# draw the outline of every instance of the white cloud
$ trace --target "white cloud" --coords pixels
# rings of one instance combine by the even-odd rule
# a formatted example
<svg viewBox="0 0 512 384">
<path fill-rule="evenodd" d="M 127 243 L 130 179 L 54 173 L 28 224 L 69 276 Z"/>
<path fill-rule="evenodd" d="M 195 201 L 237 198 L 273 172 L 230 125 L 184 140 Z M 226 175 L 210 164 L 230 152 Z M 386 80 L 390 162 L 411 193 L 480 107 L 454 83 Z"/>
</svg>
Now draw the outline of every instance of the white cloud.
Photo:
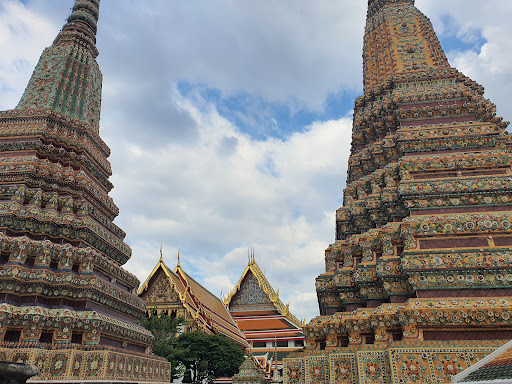
<svg viewBox="0 0 512 384">
<path fill-rule="evenodd" d="M 246 265 L 248 247 L 255 247 L 257 259 L 276 289 L 280 288 L 284 300 L 290 300 L 290 292 L 304 292 L 296 285 L 307 286 L 309 292 L 314 291 L 314 278 L 323 270 L 323 250 L 334 237 L 334 211 L 341 198 L 338 187 L 345 176 L 351 126 L 349 118 L 313 124 L 304 131 L 295 133 L 286 141 L 271 139 L 260 141 L 253 140 L 219 115 L 213 107 L 204 108 L 204 102 L 200 102 L 203 112 L 196 108 L 190 100 L 178 100 L 178 104 L 186 106 L 190 115 L 195 117 L 199 133 L 197 141 L 191 144 L 167 143 L 165 147 L 151 151 L 144 151 L 140 158 L 117 165 L 113 180 L 116 187 L 113 197 L 122 208 L 118 223 L 128 234 L 131 245 L 152 239 L 156 245 L 163 239 L 165 243 L 182 248 L 182 266 L 192 270 L 217 294 L 230 291 L 228 284 L 236 281 Z M 134 256 L 128 265 L 129 269 L 137 271 L 148 261 L 134 248 Z M 229 154 L 217 154 L 226 137 L 235 143 Z M 113 147 L 113 152 L 123 153 L 132 145 L 128 142 L 118 142 Z M 305 318 L 316 312 L 316 308 L 298 308 L 293 309 Z M 330 200 L 331 211 L 327 216 L 321 209 Z M 274 173 L 267 171 L 268 158 L 272 159 Z M 175 254 L 163 253 L 175 263 Z M 139 181 L 133 182 L 134 175 L 145 175 Z"/>
<path fill-rule="evenodd" d="M 40 17 L 31 10 L 26 9 L 24 5 L 12 0 L 1 0 L 0 5 L 0 45 L 2 54 L 0 56 L 0 110 L 14 108 L 22 93 L 37 62 L 42 50 L 55 36 L 55 29 L 50 20 Z"/>
</svg>

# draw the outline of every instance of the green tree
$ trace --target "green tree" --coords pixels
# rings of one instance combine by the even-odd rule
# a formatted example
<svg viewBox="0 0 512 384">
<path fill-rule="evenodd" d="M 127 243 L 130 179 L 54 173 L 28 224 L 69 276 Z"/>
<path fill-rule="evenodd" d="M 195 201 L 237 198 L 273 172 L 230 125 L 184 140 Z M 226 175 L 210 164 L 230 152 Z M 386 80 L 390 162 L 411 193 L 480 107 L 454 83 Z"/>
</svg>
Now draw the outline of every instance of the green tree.
<svg viewBox="0 0 512 384">
<path fill-rule="evenodd" d="M 178 337 L 176 345 L 178 353 L 177 358 L 183 365 L 187 369 L 184 382 L 197 383 L 201 383 L 205 380 L 210 383 L 214 378 L 223 377 L 230 377 L 237 373 L 240 366 L 244 360 L 244 356 L 240 346 L 222 335 L 208 335 L 201 332 L 184 333 Z"/>
<path fill-rule="evenodd" d="M 184 372 L 184 367 L 176 357 L 181 353 L 176 349 L 177 335 L 182 325 L 186 324 L 186 320 L 180 317 L 174 318 L 165 314 L 156 315 L 156 310 L 152 309 L 150 317 L 145 317 L 139 320 L 139 324 L 150 331 L 154 335 L 153 354 L 166 358 L 171 364 L 171 372 L 172 376 L 171 380 L 181 377 Z"/>
</svg>

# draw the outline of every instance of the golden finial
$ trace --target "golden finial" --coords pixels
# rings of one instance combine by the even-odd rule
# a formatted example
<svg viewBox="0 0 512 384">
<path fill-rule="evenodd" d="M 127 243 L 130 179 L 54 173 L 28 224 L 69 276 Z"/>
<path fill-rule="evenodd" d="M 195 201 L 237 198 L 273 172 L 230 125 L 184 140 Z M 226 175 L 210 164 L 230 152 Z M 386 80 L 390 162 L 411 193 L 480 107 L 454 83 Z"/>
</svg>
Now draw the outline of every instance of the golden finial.
<svg viewBox="0 0 512 384">
<path fill-rule="evenodd" d="M 178 258 L 177 267 L 180 267 L 180 249 L 178 249 L 178 253 L 177 258 Z"/>
<path fill-rule="evenodd" d="M 162 250 L 163 246 L 163 242 L 161 243 L 160 252 L 160 262 L 163 262 L 163 252 Z"/>
<path fill-rule="evenodd" d="M 253 264 L 255 261 L 254 251 L 254 247 L 253 247 L 249 249 L 248 252 L 249 265 Z"/>
</svg>

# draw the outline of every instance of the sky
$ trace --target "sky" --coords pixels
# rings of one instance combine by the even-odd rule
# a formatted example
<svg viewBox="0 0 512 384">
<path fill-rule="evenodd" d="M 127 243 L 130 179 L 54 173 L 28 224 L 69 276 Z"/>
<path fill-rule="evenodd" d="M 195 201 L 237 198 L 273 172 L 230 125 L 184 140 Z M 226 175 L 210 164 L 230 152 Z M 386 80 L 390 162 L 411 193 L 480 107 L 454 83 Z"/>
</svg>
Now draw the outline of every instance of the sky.
<svg viewBox="0 0 512 384">
<path fill-rule="evenodd" d="M 124 266 L 143 282 L 158 261 L 161 242 L 165 263 L 174 268 L 179 248 L 183 268 L 216 295 L 227 294 L 237 282 L 247 263 L 248 249 L 254 249 L 256 260 L 268 279 L 297 317 L 308 320 L 319 314 L 314 284 L 315 277 L 324 272 L 324 250 L 334 241 L 335 210 L 341 205 L 351 138 L 351 119 L 354 99 L 362 93 L 362 41 L 367 7 L 365 0 L 262 0 L 254 1 L 216 0 L 105 0 L 101 3 L 98 36 L 99 64 L 103 74 L 103 92 L 100 134 L 110 147 L 114 189 L 111 193 L 121 212 L 114 222 L 128 233 L 125 240 L 133 249 L 132 259 Z M 512 43 L 510 25 L 512 0 L 416 0 L 416 6 L 431 19 L 451 64 L 486 88 L 486 96 L 498 105 L 498 114 L 510 122 L 512 115 Z M 0 0 L 0 111 L 15 108 L 43 49 L 50 45 L 70 13 L 74 0 Z"/>
</svg>

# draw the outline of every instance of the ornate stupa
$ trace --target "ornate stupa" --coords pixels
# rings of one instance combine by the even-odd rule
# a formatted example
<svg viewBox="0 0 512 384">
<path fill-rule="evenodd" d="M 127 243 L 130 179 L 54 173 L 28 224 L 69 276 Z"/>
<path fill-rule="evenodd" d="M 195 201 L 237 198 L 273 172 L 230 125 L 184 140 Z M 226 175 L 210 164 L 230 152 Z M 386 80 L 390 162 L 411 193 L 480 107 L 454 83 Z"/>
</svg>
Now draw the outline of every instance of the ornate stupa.
<svg viewBox="0 0 512 384">
<path fill-rule="evenodd" d="M 482 87 L 450 66 L 428 18 L 416 8 L 414 0 L 369 0 L 364 42 L 364 95 L 356 99 L 353 125 L 352 148 L 349 160 L 348 178 L 342 205 L 336 213 L 336 241 L 325 252 L 326 271 L 316 279 L 316 286 L 321 316 L 313 319 L 306 328 L 306 353 L 285 360 L 285 383 L 449 383 L 450 378 L 512 338 L 512 215 L 511 140 L 506 130 L 507 124 L 497 117 L 495 105 L 484 97 Z"/>
<path fill-rule="evenodd" d="M 167 362 L 151 354 L 152 335 L 135 323 L 145 313 L 145 303 L 135 295 L 140 281 L 121 267 L 130 259 L 131 250 L 123 241 L 125 233 L 112 222 L 119 212 L 108 193 L 113 187 L 109 180 L 111 169 L 107 158 L 111 152 L 99 135 L 102 76 L 97 63 L 96 35 L 100 0 L 77 0 L 67 22 L 50 47 L 44 50 L 16 110 L 0 112 L 0 360 L 28 363 L 38 366 L 41 373 L 33 382 L 83 381 L 148 382 L 169 382 L 171 368 Z"/>
<path fill-rule="evenodd" d="M 239 369 L 239 373 L 234 375 L 233 380 L 233 384 L 264 384 L 269 382 L 265 379 L 265 375 L 258 370 L 257 364 L 258 364 L 252 356 L 248 356 L 242 364 Z"/>
</svg>

